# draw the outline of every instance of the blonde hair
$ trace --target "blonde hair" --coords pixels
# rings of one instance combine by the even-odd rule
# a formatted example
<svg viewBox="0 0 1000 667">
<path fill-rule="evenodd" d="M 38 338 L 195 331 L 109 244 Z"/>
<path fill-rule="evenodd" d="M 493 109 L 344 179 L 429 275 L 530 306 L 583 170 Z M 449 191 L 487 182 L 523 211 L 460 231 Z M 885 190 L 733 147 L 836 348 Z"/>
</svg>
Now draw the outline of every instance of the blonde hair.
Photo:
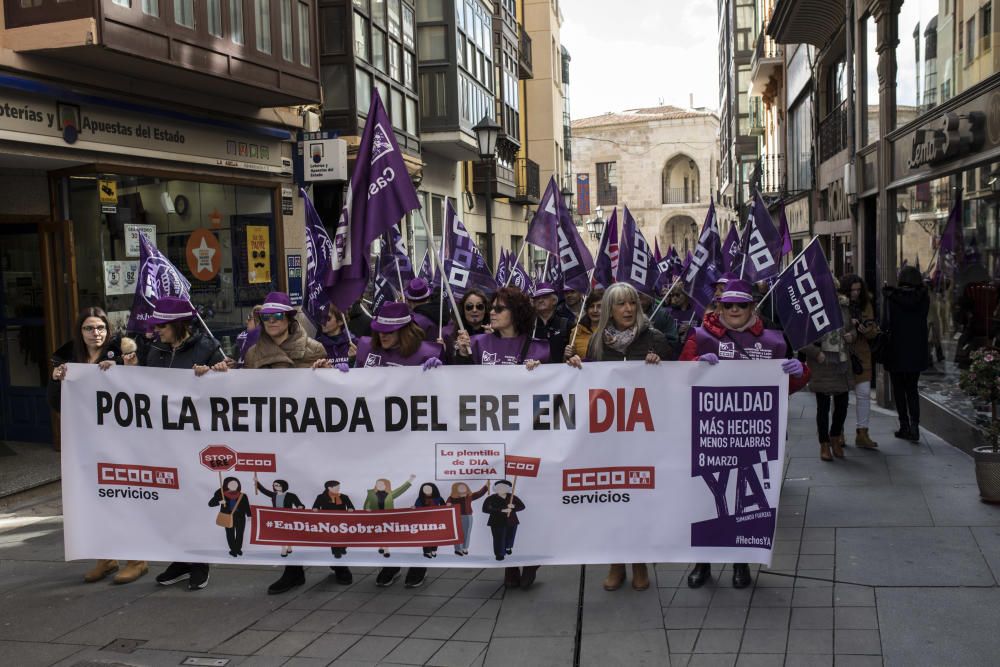
<svg viewBox="0 0 1000 667">
<path fill-rule="evenodd" d="M 379 482 L 383 482 L 386 487 L 385 491 L 388 493 L 392 493 L 392 485 L 389 479 L 381 478 L 376 480 L 375 489 L 376 491 Z"/>
<path fill-rule="evenodd" d="M 459 492 L 459 486 L 465 486 L 467 494 L 471 492 L 471 490 L 465 482 L 456 482 L 452 484 L 450 496 L 455 498 L 460 497 Z"/>
<path fill-rule="evenodd" d="M 137 351 L 137 343 L 132 338 L 126 337 L 122 337 L 120 340 L 120 349 L 123 355 L 129 354 L 133 353 Z"/>
</svg>

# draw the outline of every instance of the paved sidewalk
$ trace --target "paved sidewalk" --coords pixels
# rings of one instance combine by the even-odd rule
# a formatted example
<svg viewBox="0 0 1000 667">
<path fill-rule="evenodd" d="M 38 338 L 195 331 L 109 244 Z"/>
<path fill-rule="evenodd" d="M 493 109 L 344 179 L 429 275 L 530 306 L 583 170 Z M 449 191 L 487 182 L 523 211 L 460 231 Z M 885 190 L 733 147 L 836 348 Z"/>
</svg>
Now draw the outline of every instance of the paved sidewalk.
<svg viewBox="0 0 1000 667">
<path fill-rule="evenodd" d="M 773 568 L 755 572 L 755 586 L 740 592 L 731 588 L 728 568 L 698 591 L 685 587 L 685 565 L 657 565 L 653 590 L 606 592 L 600 587 L 606 567 L 546 567 L 531 591 L 503 591 L 501 570 L 430 570 L 430 581 L 420 589 L 376 589 L 372 570 L 358 568 L 354 585 L 339 588 L 321 567 L 307 570 L 308 586 L 286 596 L 267 596 L 263 590 L 278 574 L 272 567 L 214 567 L 210 586 L 202 592 L 156 588 L 151 575 L 129 586 L 81 583 L 86 563 L 64 563 L 59 499 L 0 516 L 0 665 L 181 665 L 188 657 L 221 658 L 217 665 L 573 665 L 796 665 L 996 665 L 1000 660 L 1000 639 L 996 619 L 1000 604 L 1000 508 L 979 502 L 971 458 L 926 432 L 918 445 L 893 439 L 894 418 L 884 413 L 873 413 L 872 435 L 881 445 L 876 452 L 848 448 L 846 459 L 827 464 L 818 459 L 812 395 L 792 397 L 789 451 Z M 847 424 L 853 437 L 853 406 Z"/>
</svg>

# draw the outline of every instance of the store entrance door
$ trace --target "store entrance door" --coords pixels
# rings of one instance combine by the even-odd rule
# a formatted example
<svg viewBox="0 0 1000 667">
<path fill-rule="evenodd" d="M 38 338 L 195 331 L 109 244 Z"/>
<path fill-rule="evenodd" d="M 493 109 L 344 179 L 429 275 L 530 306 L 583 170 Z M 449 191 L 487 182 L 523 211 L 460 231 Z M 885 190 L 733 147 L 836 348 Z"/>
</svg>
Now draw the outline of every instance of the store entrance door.
<svg viewBox="0 0 1000 667">
<path fill-rule="evenodd" d="M 46 341 L 45 299 L 46 295 L 42 256 L 42 242 L 37 224 L 0 224 L 0 335 L 0 439 L 13 441 L 52 442 L 52 431 L 49 408 L 46 399 L 46 385 L 48 381 L 49 356 Z"/>
</svg>

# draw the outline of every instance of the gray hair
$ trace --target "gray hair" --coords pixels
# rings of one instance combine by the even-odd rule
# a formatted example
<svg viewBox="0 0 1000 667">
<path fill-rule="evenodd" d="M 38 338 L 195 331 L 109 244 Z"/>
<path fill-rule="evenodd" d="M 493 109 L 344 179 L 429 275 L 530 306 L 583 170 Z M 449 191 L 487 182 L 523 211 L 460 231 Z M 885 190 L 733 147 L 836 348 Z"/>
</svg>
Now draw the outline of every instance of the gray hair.
<svg viewBox="0 0 1000 667">
<path fill-rule="evenodd" d="M 587 357 L 591 360 L 602 360 L 604 356 L 604 346 L 603 337 L 605 329 L 613 323 L 612 312 L 613 306 L 618 303 L 631 302 L 636 303 L 636 323 L 637 327 L 636 336 L 640 335 L 650 327 L 650 320 L 642 308 L 638 292 L 633 286 L 627 283 L 619 282 L 613 284 L 605 290 L 601 303 L 601 309 L 600 318 L 588 344 Z"/>
</svg>

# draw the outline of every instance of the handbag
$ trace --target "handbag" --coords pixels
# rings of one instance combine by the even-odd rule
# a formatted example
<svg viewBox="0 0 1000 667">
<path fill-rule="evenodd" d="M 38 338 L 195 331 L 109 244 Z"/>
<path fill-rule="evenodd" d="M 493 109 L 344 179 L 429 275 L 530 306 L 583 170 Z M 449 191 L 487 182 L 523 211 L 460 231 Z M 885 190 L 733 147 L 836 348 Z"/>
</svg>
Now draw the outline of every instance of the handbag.
<svg viewBox="0 0 1000 667">
<path fill-rule="evenodd" d="M 234 524 L 233 514 L 235 512 L 243 498 L 243 493 L 240 494 L 234 506 L 233 513 L 225 513 L 220 508 L 220 512 L 217 515 L 215 521 L 216 525 L 228 529 L 233 528 Z"/>
<path fill-rule="evenodd" d="M 852 371 L 855 376 L 862 375 L 864 371 L 864 368 L 861 359 L 854 352 L 850 352 L 850 359 Z"/>
</svg>

